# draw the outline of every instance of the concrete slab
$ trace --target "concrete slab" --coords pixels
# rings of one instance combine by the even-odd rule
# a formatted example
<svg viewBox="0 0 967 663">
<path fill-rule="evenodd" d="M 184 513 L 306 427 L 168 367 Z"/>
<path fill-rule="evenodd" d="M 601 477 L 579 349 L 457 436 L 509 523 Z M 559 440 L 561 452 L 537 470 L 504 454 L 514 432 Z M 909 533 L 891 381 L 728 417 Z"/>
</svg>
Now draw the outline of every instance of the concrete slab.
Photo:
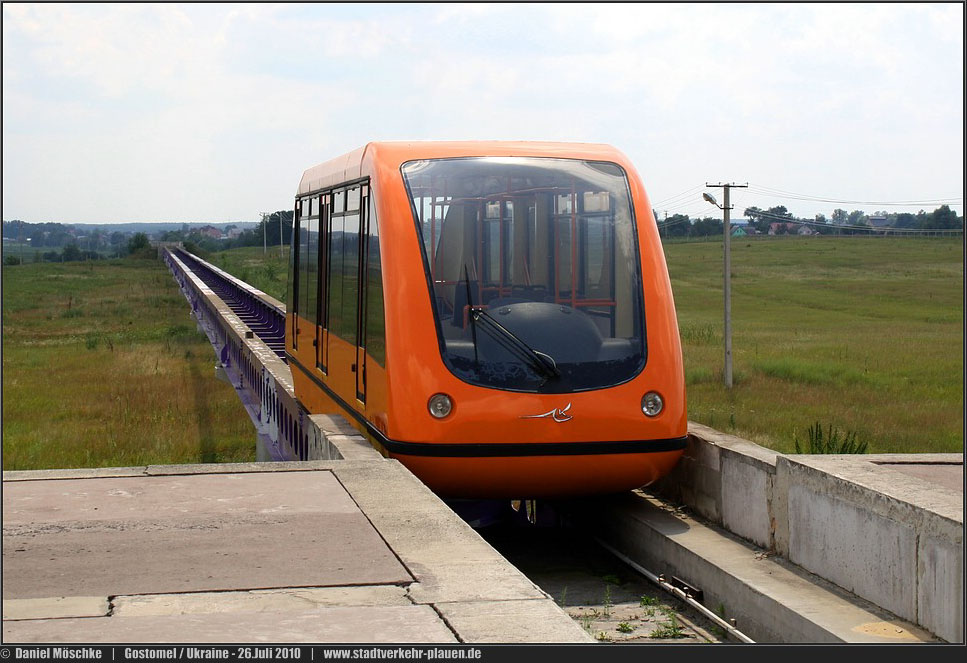
<svg viewBox="0 0 967 663">
<path fill-rule="evenodd" d="M 83 643 L 346 643 L 475 642 L 477 638 L 507 642 L 594 642 L 552 600 L 486 543 L 398 462 L 377 456 L 367 460 L 140 467 L 136 476 L 84 471 L 33 480 L 24 474 L 4 483 L 3 591 L 11 607 L 25 609 L 24 599 L 39 600 L 29 619 L 3 621 L 4 642 Z M 82 619 L 55 610 L 49 597 L 104 596 L 109 608 Z M 454 616 L 456 627 L 440 615 L 446 611 Z"/>
<path fill-rule="evenodd" d="M 394 470 L 397 460 L 348 464 L 338 472 L 339 479 L 356 502 L 418 581 L 410 590 L 409 596 L 415 603 L 436 604 L 463 601 L 499 601 L 548 598 L 546 594 L 511 565 L 491 546 L 450 510 L 438 507 L 439 499 L 410 473 L 403 475 Z M 407 503 L 408 509 L 399 508 L 402 503 Z"/>
<path fill-rule="evenodd" d="M 145 616 L 155 616 L 175 614 L 199 614 L 241 612 L 270 612 L 299 611 L 320 607 L 357 606 L 412 606 L 406 595 L 406 587 L 381 585 L 360 587 L 338 587 L 262 590 L 239 592 L 216 592 L 138 596 L 118 596 L 112 601 L 114 617 Z"/>
<path fill-rule="evenodd" d="M 962 463 L 898 462 L 880 462 L 876 464 L 884 468 L 900 472 L 937 485 L 956 492 L 964 493 L 964 467 Z"/>
<path fill-rule="evenodd" d="M 28 481 L 36 481 L 62 479 L 95 478 L 104 477 L 123 477 L 144 476 L 147 472 L 147 466 L 138 466 L 134 467 L 104 468 L 80 468 L 16 471 L 3 471 L 3 482 Z"/>
<path fill-rule="evenodd" d="M 107 597 L 58 597 L 27 599 L 9 599 L 3 601 L 3 620 L 7 621 L 39 619 L 50 619 L 88 617 L 100 617 L 107 616 L 110 611 L 110 605 Z"/>
<path fill-rule="evenodd" d="M 3 622 L 3 641 L 7 643 L 253 643 L 450 643 L 458 641 L 430 606 L 409 605 L 405 606 L 325 607 L 299 611 L 202 613 L 118 618 L 67 619 Z"/>
<path fill-rule="evenodd" d="M 413 582 L 410 576 L 331 473 L 323 471 L 86 479 L 11 483 L 3 487 L 3 598 L 26 598 L 58 596 L 95 596 L 351 584 L 388 584 Z"/>
<path fill-rule="evenodd" d="M 437 608 L 446 621 L 463 637 L 475 643 L 569 643 L 590 641 L 588 635 L 575 621 L 563 622 L 555 618 L 561 609 L 550 599 L 535 599 L 493 602 L 442 603 Z M 536 617 L 540 620 L 542 615 L 547 626 L 535 630 L 532 620 Z"/>
</svg>

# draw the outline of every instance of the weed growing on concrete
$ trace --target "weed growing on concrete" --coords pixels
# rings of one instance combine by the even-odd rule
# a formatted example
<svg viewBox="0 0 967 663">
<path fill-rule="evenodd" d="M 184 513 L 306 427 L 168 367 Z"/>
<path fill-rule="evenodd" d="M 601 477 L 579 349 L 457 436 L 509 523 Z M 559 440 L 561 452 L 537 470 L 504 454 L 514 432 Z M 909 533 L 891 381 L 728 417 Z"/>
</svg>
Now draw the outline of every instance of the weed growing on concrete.
<svg viewBox="0 0 967 663">
<path fill-rule="evenodd" d="M 640 605 L 644 610 L 644 614 L 647 619 L 653 617 L 660 601 L 655 597 L 649 596 L 642 596 L 640 600 Z"/>
<path fill-rule="evenodd" d="M 808 446 L 805 451 L 801 448 L 798 435 L 795 436 L 795 453 L 822 454 L 861 454 L 867 452 L 867 442 L 858 442 L 856 431 L 848 431 L 840 438 L 840 432 L 830 424 L 825 435 L 819 421 L 807 429 L 808 440 Z"/>
<path fill-rule="evenodd" d="M 724 639 L 726 636 L 726 629 L 714 624 L 711 627 L 711 632 L 718 637 Z M 726 613 L 724 604 L 720 602 L 715 609 L 715 613 L 724 620 L 726 619 Z"/>
<path fill-rule="evenodd" d="M 666 613 L 669 618 L 668 622 L 661 622 L 658 626 L 649 636 L 654 639 L 665 639 L 684 638 L 686 635 L 676 616 L 670 613 Z"/>
<path fill-rule="evenodd" d="M 627 622 L 620 622 L 616 627 L 619 632 L 624 633 L 630 633 L 634 631 L 634 626 L 633 626 Z"/>
</svg>

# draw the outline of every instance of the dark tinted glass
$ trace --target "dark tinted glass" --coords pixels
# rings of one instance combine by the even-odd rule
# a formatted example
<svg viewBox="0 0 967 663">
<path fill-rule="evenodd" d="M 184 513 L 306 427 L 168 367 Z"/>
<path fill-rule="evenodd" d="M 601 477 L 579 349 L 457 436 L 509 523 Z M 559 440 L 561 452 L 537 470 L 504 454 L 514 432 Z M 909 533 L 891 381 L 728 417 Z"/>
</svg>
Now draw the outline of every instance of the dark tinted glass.
<svg viewBox="0 0 967 663">
<path fill-rule="evenodd" d="M 509 158 L 472 158 L 409 162 L 402 167 L 423 242 L 441 342 L 448 365 L 457 376 L 474 384 L 512 390 L 558 393 L 611 386 L 629 380 L 641 370 L 645 357 L 641 280 L 633 211 L 625 173 L 615 164 L 561 159 Z"/>
</svg>

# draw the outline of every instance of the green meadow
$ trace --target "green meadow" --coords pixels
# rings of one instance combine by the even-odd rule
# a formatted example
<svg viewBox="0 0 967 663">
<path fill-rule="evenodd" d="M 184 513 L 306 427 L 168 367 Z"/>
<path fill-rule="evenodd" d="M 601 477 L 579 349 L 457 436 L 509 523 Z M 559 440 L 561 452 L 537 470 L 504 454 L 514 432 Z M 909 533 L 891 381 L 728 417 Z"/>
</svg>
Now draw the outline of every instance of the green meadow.
<svg viewBox="0 0 967 663">
<path fill-rule="evenodd" d="M 206 254 L 200 257 L 285 304 L 286 300 L 289 263 L 289 247 L 285 247 L 281 253 L 277 245 L 266 250 L 261 247 L 244 247 Z"/>
<path fill-rule="evenodd" d="M 2 388 L 2 462 L 4 470 L 143 465 L 147 464 L 249 461 L 255 457 L 255 434 L 250 420 L 231 386 L 215 378 L 213 348 L 189 316 L 189 306 L 163 262 L 155 259 L 130 258 L 122 260 L 4 266 L 2 272 Z"/>
<path fill-rule="evenodd" d="M 723 387 L 722 242 L 668 242 L 664 245 L 682 337 L 690 419 L 782 452 L 793 452 L 796 438 L 804 443 L 811 424 L 854 434 L 874 452 L 963 452 L 963 340 L 964 250 L 962 239 L 825 238 L 747 239 L 732 241 L 733 389 Z M 254 430 L 232 387 L 215 378 L 213 349 L 189 316 L 187 303 L 161 260 L 130 258 L 124 260 L 3 266 L 2 277 L 3 370 L 2 419 L 3 470 L 254 460 Z M 284 302 L 288 258 L 254 247 L 211 254 L 208 260 Z"/>
<path fill-rule="evenodd" d="M 738 239 L 731 241 L 733 389 L 724 387 L 723 242 L 666 242 L 664 246 L 678 315 L 686 375 L 689 419 L 785 453 L 793 451 L 796 437 L 805 443 L 810 424 L 856 434 L 858 440 L 868 442 L 870 453 L 963 452 L 963 355 L 964 240 L 960 239 L 849 237 Z"/>
</svg>

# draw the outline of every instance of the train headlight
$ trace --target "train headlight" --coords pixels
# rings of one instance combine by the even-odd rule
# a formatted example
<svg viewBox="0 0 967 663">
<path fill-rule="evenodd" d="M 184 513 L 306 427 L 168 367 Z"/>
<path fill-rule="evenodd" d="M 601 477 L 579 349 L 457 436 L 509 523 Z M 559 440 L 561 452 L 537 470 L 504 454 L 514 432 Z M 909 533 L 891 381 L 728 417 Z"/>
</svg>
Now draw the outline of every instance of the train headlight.
<svg viewBox="0 0 967 663">
<path fill-rule="evenodd" d="M 438 393 L 430 397 L 428 404 L 428 410 L 433 417 L 440 419 L 447 417 L 451 412 L 453 407 L 451 398 L 447 395 L 442 393 Z"/>
<path fill-rule="evenodd" d="M 654 417 L 662 412 L 664 405 L 663 398 L 656 392 L 648 392 L 643 397 L 641 403 L 642 410 L 645 415 L 650 417 Z"/>
</svg>

